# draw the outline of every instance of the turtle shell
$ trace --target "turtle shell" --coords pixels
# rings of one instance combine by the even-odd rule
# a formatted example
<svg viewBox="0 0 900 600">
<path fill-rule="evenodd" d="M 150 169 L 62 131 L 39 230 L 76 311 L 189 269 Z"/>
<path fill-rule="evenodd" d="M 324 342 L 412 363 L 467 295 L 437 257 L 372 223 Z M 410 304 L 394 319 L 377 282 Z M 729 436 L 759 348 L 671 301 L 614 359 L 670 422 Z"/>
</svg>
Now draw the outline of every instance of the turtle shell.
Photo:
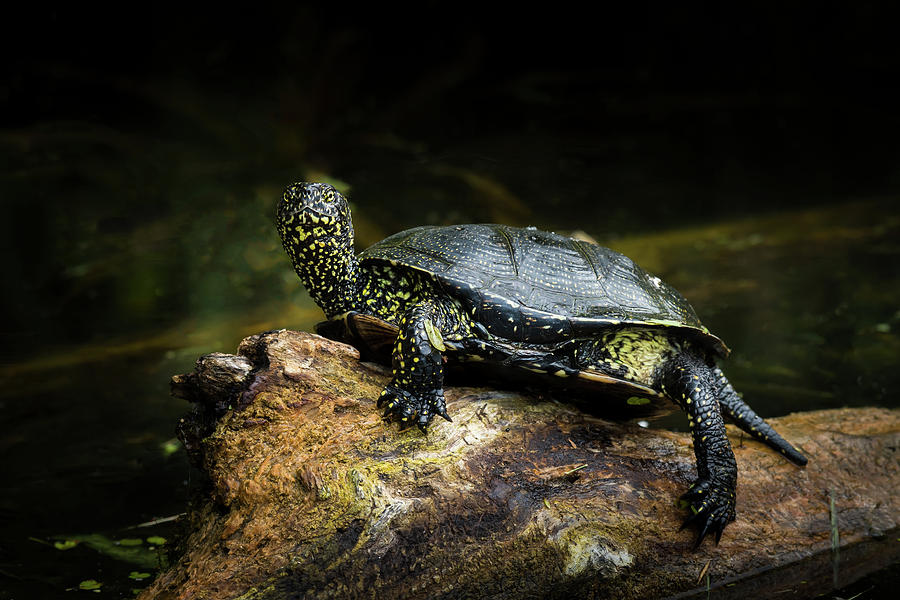
<svg viewBox="0 0 900 600">
<path fill-rule="evenodd" d="M 484 325 L 492 334 L 511 341 L 540 344 L 560 342 L 575 337 L 590 337 L 617 326 L 639 326 L 670 329 L 699 342 L 711 353 L 725 357 L 729 351 L 723 342 L 704 327 L 691 306 L 679 292 L 620 253 L 595 244 L 531 228 L 516 228 L 492 223 L 441 227 L 420 227 L 399 232 L 364 250 L 359 256 L 362 267 L 373 262 L 383 262 L 419 271 L 433 277 L 447 293 L 461 300 L 476 321 Z"/>
</svg>

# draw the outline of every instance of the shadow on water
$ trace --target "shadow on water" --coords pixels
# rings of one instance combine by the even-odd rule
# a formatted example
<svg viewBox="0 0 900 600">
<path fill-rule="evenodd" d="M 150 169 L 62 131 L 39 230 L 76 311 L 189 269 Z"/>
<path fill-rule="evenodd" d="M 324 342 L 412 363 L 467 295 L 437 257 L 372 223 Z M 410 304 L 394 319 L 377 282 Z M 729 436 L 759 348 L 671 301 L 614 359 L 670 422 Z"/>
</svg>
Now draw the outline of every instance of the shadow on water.
<svg viewBox="0 0 900 600">
<path fill-rule="evenodd" d="M 299 285 L 281 249 L 270 218 L 282 186 L 296 179 L 326 179 L 350 191 L 360 246 L 414 225 L 494 221 L 585 233 L 630 256 L 680 289 L 708 325 L 735 350 L 726 368 L 730 378 L 762 415 L 844 406 L 900 406 L 896 365 L 900 356 L 900 215 L 896 104 L 861 95 L 827 96 L 813 83 L 790 90 L 757 78 L 749 88 L 727 81 L 717 88 L 663 75 L 669 59 L 640 54 L 609 68 L 584 59 L 561 66 L 534 52 L 509 67 L 512 55 L 485 29 L 425 42 L 423 55 L 393 70 L 374 70 L 409 54 L 404 44 L 379 45 L 358 21 L 332 25 L 302 40 L 287 34 L 299 23 L 320 23 L 325 16 L 299 8 L 246 58 L 244 46 L 225 40 L 210 49 L 190 36 L 190 24 L 173 25 L 171 48 L 154 42 L 147 51 L 125 36 L 115 40 L 143 69 L 126 70 L 96 42 L 66 58 L 49 53 L 16 62 L 0 96 L 7 108 L 0 132 L 3 270 L 4 282 L 0 409 L 3 494 L 0 498 L 0 598 L 50 597 L 89 579 L 127 597 L 146 580 L 131 573 L 155 572 L 146 556 L 131 562 L 88 534 L 123 540 L 171 537 L 178 528 L 170 521 L 136 530 L 128 528 L 185 511 L 191 474 L 172 432 L 186 406 L 168 395 L 168 377 L 191 369 L 199 353 L 233 350 L 244 335 L 281 327 L 309 329 L 321 316 Z M 61 551 L 53 543 L 80 536 L 83 543 Z M 177 65 L 191 51 L 207 63 Z M 679 417 L 664 424 L 684 428 Z"/>
</svg>

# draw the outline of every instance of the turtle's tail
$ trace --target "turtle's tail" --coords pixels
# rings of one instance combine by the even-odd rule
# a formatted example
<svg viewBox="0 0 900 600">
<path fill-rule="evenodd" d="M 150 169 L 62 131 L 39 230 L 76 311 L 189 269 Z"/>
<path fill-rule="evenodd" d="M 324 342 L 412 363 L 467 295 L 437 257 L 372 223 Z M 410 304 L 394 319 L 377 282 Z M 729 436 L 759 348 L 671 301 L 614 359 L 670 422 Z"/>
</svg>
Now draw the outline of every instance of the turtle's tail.
<svg viewBox="0 0 900 600">
<path fill-rule="evenodd" d="M 802 466 L 807 464 L 807 458 L 788 442 L 746 404 L 739 396 L 720 369 L 716 367 L 713 371 L 715 377 L 719 403 L 725 414 L 741 429 L 753 437 L 781 453 L 790 461 Z"/>
</svg>

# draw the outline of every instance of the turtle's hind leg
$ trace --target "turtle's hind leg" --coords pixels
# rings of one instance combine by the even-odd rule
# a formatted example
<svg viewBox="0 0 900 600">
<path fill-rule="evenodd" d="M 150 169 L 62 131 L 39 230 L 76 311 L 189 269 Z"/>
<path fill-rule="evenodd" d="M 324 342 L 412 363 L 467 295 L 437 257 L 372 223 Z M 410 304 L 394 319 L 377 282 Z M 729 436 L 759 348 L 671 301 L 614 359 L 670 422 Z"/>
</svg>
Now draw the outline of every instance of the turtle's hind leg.
<svg viewBox="0 0 900 600">
<path fill-rule="evenodd" d="M 737 477 L 736 461 L 727 436 L 716 395 L 717 389 L 713 370 L 698 356 L 691 352 L 682 352 L 660 366 L 658 374 L 658 387 L 687 413 L 695 452 L 698 477 L 682 497 L 692 512 L 683 526 L 696 522 L 699 529 L 697 547 L 708 533 L 713 533 L 717 543 L 726 525 L 735 519 L 735 492 Z"/>
<path fill-rule="evenodd" d="M 725 414 L 741 429 L 753 437 L 784 455 L 787 459 L 800 466 L 807 465 L 808 459 L 780 435 L 749 406 L 739 396 L 720 369 L 717 367 L 713 369 L 713 374 L 716 380 L 717 398 Z"/>
</svg>

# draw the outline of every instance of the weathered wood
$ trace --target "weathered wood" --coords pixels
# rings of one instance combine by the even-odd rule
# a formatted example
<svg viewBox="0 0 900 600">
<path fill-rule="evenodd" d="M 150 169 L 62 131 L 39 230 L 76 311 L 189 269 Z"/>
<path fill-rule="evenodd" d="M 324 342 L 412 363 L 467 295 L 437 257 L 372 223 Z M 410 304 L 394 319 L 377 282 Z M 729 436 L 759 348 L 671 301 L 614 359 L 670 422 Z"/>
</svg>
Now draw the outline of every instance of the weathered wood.
<svg viewBox="0 0 900 600">
<path fill-rule="evenodd" d="M 382 422 L 374 402 L 388 377 L 385 368 L 358 362 L 355 349 L 309 334 L 282 330 L 248 338 L 240 346 L 241 359 L 226 355 L 204 356 L 195 374 L 176 378 L 176 392 L 197 402 L 196 413 L 180 427 L 188 449 L 210 478 L 210 488 L 191 513 L 186 552 L 143 593 L 142 598 L 540 598 L 584 597 L 648 598 L 706 592 L 705 568 L 717 597 L 771 596 L 784 589 L 794 590 L 793 598 L 817 595 L 832 587 L 832 560 L 829 497 L 834 500 L 840 537 L 838 575 L 842 584 L 899 559 L 900 410 L 850 409 L 796 414 L 774 420 L 779 430 L 810 457 L 808 468 L 797 468 L 763 446 L 728 429 L 739 465 L 738 520 L 727 528 L 718 548 L 708 541 L 693 553 L 694 532 L 678 530 L 685 515 L 675 502 L 695 476 L 690 435 L 600 420 L 561 403 L 479 388 L 447 388 L 446 395 L 454 423 L 435 422 L 426 437 L 414 429 L 403 432 Z"/>
</svg>

